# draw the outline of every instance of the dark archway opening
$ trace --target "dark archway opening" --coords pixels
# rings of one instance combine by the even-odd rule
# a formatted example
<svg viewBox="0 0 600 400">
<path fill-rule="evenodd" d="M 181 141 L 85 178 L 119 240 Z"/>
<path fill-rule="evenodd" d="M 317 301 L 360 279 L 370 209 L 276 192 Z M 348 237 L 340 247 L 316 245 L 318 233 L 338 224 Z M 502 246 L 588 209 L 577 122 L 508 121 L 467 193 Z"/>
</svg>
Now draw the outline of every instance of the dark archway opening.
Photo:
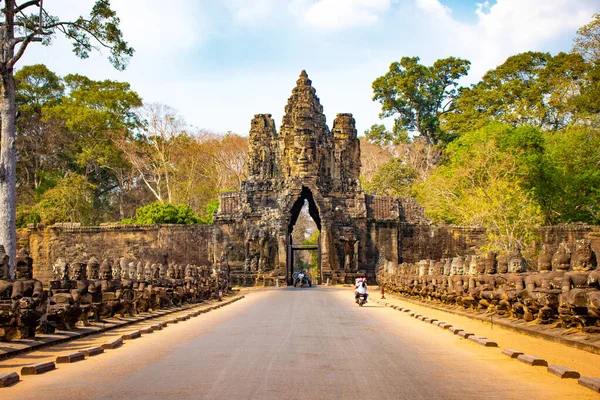
<svg viewBox="0 0 600 400">
<path fill-rule="evenodd" d="M 291 208 L 287 239 L 287 268 L 288 284 L 293 284 L 293 276 L 297 269 L 302 269 L 308 271 L 314 283 L 320 283 L 321 279 L 320 256 L 320 243 L 321 221 L 318 209 L 313 197 L 312 193 L 307 187 L 303 187 L 300 195 Z"/>
</svg>

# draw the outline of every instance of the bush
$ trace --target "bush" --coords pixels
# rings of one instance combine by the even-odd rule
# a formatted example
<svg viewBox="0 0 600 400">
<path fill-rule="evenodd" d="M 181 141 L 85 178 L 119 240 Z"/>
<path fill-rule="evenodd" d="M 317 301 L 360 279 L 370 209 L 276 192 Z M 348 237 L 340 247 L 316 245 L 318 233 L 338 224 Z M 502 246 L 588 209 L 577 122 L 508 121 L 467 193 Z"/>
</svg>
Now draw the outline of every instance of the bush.
<svg viewBox="0 0 600 400">
<path fill-rule="evenodd" d="M 197 224 L 201 222 L 188 205 L 183 204 L 179 205 L 168 203 L 155 202 L 139 208 L 136 211 L 135 223 L 141 225 L 164 224 Z"/>
</svg>

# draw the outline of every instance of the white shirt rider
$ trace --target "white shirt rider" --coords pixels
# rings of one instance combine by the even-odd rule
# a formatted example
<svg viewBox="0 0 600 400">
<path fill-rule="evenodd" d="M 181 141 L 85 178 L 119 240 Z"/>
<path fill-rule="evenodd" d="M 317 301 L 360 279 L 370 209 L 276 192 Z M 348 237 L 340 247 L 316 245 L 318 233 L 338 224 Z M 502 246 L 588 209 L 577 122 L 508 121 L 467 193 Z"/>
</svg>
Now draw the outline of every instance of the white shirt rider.
<svg viewBox="0 0 600 400">
<path fill-rule="evenodd" d="M 367 294 L 367 284 L 365 282 L 361 282 L 358 287 L 357 290 L 359 294 Z"/>
</svg>

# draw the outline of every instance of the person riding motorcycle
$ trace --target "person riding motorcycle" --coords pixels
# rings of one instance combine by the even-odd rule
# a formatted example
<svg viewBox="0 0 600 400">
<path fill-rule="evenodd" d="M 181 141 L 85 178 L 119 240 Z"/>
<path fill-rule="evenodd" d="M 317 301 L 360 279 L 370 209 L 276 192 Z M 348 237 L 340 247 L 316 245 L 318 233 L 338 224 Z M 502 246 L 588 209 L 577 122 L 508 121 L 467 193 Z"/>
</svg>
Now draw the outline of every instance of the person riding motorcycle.
<svg viewBox="0 0 600 400">
<path fill-rule="evenodd" d="M 366 303 L 368 299 L 367 286 L 366 279 L 364 279 L 357 284 L 357 287 L 355 293 L 355 300 L 357 303 L 360 295 L 364 295 L 365 299 L 365 303 Z"/>
</svg>

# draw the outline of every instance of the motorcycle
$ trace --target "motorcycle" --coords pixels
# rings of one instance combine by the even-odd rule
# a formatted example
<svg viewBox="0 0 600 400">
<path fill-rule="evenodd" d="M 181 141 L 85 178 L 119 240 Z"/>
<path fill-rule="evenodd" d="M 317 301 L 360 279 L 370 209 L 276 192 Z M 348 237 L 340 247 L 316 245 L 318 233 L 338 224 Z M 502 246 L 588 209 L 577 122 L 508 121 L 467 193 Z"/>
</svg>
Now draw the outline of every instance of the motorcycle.
<svg viewBox="0 0 600 400">
<path fill-rule="evenodd" d="M 357 302 L 360 307 L 362 307 L 367 301 L 367 299 L 366 294 L 359 294 L 358 297 Z"/>
</svg>

